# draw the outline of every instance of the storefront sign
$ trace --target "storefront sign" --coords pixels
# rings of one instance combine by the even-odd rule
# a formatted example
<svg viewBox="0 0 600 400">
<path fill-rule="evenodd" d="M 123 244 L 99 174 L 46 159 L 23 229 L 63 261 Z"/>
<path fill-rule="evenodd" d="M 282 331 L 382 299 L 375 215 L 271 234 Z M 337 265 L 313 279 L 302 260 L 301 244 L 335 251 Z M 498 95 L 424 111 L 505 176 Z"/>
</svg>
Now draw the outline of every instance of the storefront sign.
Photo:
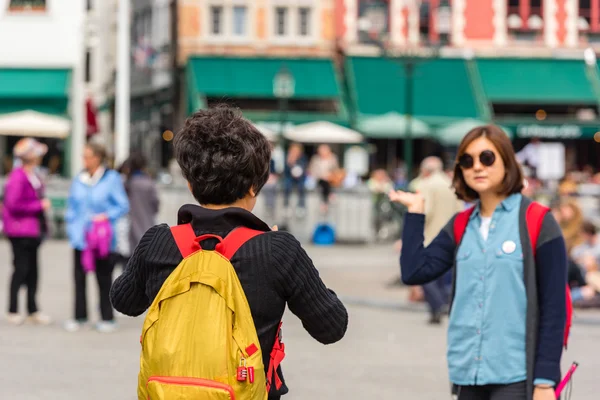
<svg viewBox="0 0 600 400">
<path fill-rule="evenodd" d="M 574 139 L 579 138 L 584 134 L 580 126 L 567 124 L 563 125 L 540 125 L 532 124 L 530 125 L 517 125 L 517 136 L 521 138 L 530 138 L 535 137 L 544 138 L 567 139 Z"/>
</svg>

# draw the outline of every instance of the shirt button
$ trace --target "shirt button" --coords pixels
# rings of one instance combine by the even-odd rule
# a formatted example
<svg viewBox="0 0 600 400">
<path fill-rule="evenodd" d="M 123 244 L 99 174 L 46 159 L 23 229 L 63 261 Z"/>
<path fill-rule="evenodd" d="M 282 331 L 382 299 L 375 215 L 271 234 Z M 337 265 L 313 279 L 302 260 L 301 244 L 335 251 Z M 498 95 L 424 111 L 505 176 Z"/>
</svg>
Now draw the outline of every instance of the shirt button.
<svg viewBox="0 0 600 400">
<path fill-rule="evenodd" d="M 482 277 L 481 275 L 480 280 L 483 281 L 484 279 L 483 275 Z"/>
<path fill-rule="evenodd" d="M 481 251 L 484 253 L 486 253 L 486 250 L 484 249 Z"/>
<path fill-rule="evenodd" d="M 483 304 L 484 303 L 479 303 L 479 308 L 482 308 Z"/>
<path fill-rule="evenodd" d="M 480 336 L 481 332 L 478 328 L 477 333 L 478 336 L 479 334 Z"/>
</svg>

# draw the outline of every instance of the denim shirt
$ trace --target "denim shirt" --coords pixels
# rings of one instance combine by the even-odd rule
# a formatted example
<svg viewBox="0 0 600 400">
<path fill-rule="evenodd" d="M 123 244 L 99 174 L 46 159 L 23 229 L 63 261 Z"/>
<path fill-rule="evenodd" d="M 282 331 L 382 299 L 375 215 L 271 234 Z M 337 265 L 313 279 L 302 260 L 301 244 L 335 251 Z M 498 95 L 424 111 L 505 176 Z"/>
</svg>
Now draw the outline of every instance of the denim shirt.
<svg viewBox="0 0 600 400">
<path fill-rule="evenodd" d="M 527 299 L 524 281 L 523 253 L 519 232 L 519 206 L 521 202 L 521 194 L 513 194 L 506 199 L 494 210 L 487 240 L 480 234 L 481 216 L 478 204 L 470 218 L 456 257 L 457 268 L 456 289 L 448 330 L 448 362 L 451 381 L 459 385 L 509 384 L 526 380 L 526 325 Z"/>
</svg>

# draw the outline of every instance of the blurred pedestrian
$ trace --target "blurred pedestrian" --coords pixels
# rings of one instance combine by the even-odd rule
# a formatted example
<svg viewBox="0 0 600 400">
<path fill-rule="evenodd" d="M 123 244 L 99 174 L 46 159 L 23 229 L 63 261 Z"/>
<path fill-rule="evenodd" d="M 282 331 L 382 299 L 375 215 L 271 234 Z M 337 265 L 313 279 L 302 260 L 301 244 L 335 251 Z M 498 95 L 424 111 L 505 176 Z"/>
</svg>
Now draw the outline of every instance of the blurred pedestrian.
<svg viewBox="0 0 600 400">
<path fill-rule="evenodd" d="M 296 211 L 297 216 L 301 218 L 306 215 L 305 204 L 305 184 L 307 171 L 306 171 L 308 162 L 304 154 L 304 150 L 302 145 L 298 143 L 292 143 L 289 148 L 284 169 L 284 205 L 287 218 L 292 213 L 289 209 L 289 200 L 294 187 L 298 194 L 298 201 Z"/>
<path fill-rule="evenodd" d="M 317 184 L 321 193 L 321 210 L 323 214 L 327 213 L 332 193 L 332 185 L 335 185 L 337 180 L 337 173 L 339 170 L 339 165 L 337 157 L 332 151 L 329 145 L 325 144 L 320 144 L 317 149 L 317 154 L 315 154 L 311 160 L 309 167 L 310 174 L 317 182 Z"/>
<path fill-rule="evenodd" d="M 275 160 L 273 156 L 274 146 L 274 142 L 269 142 L 271 151 L 271 156 L 269 164 L 269 176 L 267 181 L 263 189 L 264 199 L 265 197 L 266 212 L 269 218 L 273 219 L 276 215 L 277 186 L 279 178 L 277 173 Z"/>
<path fill-rule="evenodd" d="M 452 217 L 458 212 L 463 210 L 463 203 L 458 201 L 452 187 L 452 180 L 444 173 L 442 160 L 437 157 L 427 157 L 422 161 L 420 169 L 420 181 L 417 189 L 424 198 L 425 206 L 424 246 L 428 246 Z M 430 310 L 430 324 L 439 324 L 450 297 L 451 275 L 450 271 L 433 281 L 423 285 L 423 293 Z"/>
<path fill-rule="evenodd" d="M 400 261 L 403 281 L 411 285 L 428 283 L 454 268 L 454 289 L 448 331 L 448 363 L 450 378 L 457 389 L 459 399 L 534 400 L 555 400 L 553 387 L 561 380 L 560 366 L 567 315 L 566 301 L 567 267 L 566 246 L 559 226 L 551 212 L 544 215 L 534 257 L 527 232 L 528 228 L 525 213 L 532 201 L 522 196 L 523 175 L 510 140 L 498 126 L 488 125 L 473 129 L 463 138 L 457 153 L 453 186 L 459 199 L 476 202 L 469 214 L 462 214 L 461 219 L 467 216 L 464 235 L 455 238 L 455 218 L 451 219 L 428 246 L 424 248 L 425 206 L 423 195 L 397 191 L 390 193 L 390 197 L 408 206 Z"/>
<path fill-rule="evenodd" d="M 86 293 L 86 272 L 82 263 L 82 257 L 89 248 L 89 235 L 99 226 L 106 226 L 112 229 L 111 243 L 109 243 L 110 251 L 114 251 L 116 244 L 116 222 L 129 211 L 129 204 L 120 174 L 106 167 L 106 151 L 103 146 L 95 143 L 88 143 L 85 148 L 83 158 L 85 170 L 76 177 L 71 186 L 67 207 L 66 216 L 67 231 L 70 243 L 74 250 L 75 308 L 74 319 L 65 322 L 65 329 L 71 332 L 78 331 L 88 320 L 88 315 Z M 96 329 L 101 332 L 113 332 L 116 328 L 113 311 L 109 297 L 110 288 L 112 284 L 113 260 L 109 254 L 107 257 L 95 257 L 95 272 L 99 286 L 101 321 L 96 324 Z"/>
<path fill-rule="evenodd" d="M 156 185 L 154 181 L 146 171 L 147 162 L 144 156 L 139 153 L 134 153 L 129 158 L 125 184 L 126 193 L 127 193 L 130 205 L 129 218 L 129 248 L 133 251 L 146 231 L 156 224 L 156 216 L 159 210 L 159 200 Z"/>
<path fill-rule="evenodd" d="M 36 299 L 36 295 L 38 284 L 38 251 L 43 238 L 47 233 L 47 224 L 44 212 L 51 208 L 51 202 L 45 198 L 44 185 L 41 178 L 36 171 L 48 149 L 47 146 L 31 138 L 25 138 L 18 141 L 13 150 L 13 154 L 19 161 L 19 166 L 13 169 L 6 179 L 3 213 L 4 233 L 9 238 L 12 248 L 14 269 L 10 283 L 9 296 L 9 309 L 7 317 L 8 322 L 15 325 L 21 325 L 25 319 L 18 311 L 18 296 L 21 286 L 27 286 L 27 311 L 31 322 L 43 325 L 51 324 L 51 318 L 38 310 Z"/>
</svg>

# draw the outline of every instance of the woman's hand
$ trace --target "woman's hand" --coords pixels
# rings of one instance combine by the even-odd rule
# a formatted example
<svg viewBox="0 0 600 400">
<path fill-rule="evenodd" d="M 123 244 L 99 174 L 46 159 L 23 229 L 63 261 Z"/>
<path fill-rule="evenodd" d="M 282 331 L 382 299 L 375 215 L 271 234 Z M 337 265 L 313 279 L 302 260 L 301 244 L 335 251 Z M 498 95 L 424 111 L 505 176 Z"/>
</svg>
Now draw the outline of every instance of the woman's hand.
<svg viewBox="0 0 600 400">
<path fill-rule="evenodd" d="M 414 193 L 406 192 L 398 190 L 398 191 L 391 190 L 388 194 L 391 201 L 402 204 L 407 207 L 409 213 L 414 213 L 423 214 L 425 209 L 423 196 L 417 192 L 418 193 Z"/>
<path fill-rule="evenodd" d="M 534 390 L 533 400 L 556 400 L 554 388 L 549 386 L 536 386 Z"/>
<path fill-rule="evenodd" d="M 98 214 L 93 217 L 93 221 L 96 222 L 101 222 L 107 220 L 108 220 L 108 218 L 106 214 Z"/>
</svg>

